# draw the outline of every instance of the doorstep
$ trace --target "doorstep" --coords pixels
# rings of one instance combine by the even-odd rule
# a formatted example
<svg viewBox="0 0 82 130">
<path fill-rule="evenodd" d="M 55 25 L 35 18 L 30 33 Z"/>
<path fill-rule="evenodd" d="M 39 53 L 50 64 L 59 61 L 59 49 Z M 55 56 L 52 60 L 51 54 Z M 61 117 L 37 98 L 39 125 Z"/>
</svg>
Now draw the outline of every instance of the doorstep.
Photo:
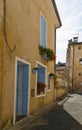
<svg viewBox="0 0 82 130">
<path fill-rule="evenodd" d="M 52 102 L 39 109 L 38 111 L 33 113 L 34 114 L 27 116 L 29 117 L 26 117 L 22 120 L 18 121 L 16 124 L 12 124 L 10 125 L 5 129 L 3 130 L 21 130 L 19 129 L 23 128 L 24 125 L 28 125 L 28 128 L 30 124 L 40 116 L 44 114 L 45 113 L 47 113 L 51 110 L 49 109 L 53 109 L 58 103 L 57 101 L 54 102 Z"/>
</svg>

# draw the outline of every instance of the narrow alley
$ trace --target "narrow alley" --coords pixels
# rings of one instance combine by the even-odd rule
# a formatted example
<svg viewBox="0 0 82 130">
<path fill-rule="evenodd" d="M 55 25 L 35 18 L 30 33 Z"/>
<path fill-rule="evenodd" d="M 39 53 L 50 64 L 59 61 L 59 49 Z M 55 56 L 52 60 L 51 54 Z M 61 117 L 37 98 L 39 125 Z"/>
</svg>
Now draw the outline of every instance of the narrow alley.
<svg viewBox="0 0 82 130">
<path fill-rule="evenodd" d="M 30 119 L 26 119 L 19 123 L 15 125 L 8 129 L 6 130 L 82 130 L 82 93 L 77 92 L 77 93 L 72 94 L 68 94 L 68 96 L 64 99 L 61 101 L 60 101 L 57 103 L 54 102 L 49 105 L 47 105 L 47 106 L 43 108 L 39 111 L 30 117 L 28 118 Z"/>
</svg>

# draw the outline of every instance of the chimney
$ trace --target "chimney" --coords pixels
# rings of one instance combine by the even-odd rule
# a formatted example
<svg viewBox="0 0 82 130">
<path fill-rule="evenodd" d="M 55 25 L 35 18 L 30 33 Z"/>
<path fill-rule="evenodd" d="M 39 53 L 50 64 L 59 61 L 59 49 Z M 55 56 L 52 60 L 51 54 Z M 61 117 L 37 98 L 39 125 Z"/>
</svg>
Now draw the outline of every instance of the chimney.
<svg viewBox="0 0 82 130">
<path fill-rule="evenodd" d="M 73 42 L 76 43 L 78 42 L 78 37 L 73 37 Z"/>
<path fill-rule="evenodd" d="M 72 43 L 72 39 L 71 39 L 67 41 L 69 42 L 67 43 Z"/>
</svg>

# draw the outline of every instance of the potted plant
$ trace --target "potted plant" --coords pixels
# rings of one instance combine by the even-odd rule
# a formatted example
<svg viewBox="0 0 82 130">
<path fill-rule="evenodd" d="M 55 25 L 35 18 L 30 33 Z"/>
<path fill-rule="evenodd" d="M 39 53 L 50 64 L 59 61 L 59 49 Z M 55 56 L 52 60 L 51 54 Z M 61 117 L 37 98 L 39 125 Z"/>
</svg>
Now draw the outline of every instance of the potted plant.
<svg viewBox="0 0 82 130">
<path fill-rule="evenodd" d="M 53 50 L 49 48 L 44 48 L 41 46 L 39 46 L 40 53 L 43 58 L 48 61 L 52 61 L 56 59 L 56 58 L 55 54 Z"/>
<path fill-rule="evenodd" d="M 44 89 L 45 91 L 46 85 L 44 83 L 40 82 L 38 82 L 37 85 L 37 94 L 39 94 L 37 95 L 44 94 Z"/>
</svg>

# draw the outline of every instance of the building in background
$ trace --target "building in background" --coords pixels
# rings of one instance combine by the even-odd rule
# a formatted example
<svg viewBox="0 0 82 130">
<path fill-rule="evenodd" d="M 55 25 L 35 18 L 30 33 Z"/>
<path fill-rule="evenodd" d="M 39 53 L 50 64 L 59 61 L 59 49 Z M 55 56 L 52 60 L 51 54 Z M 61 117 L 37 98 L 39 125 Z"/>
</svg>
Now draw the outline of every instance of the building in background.
<svg viewBox="0 0 82 130">
<path fill-rule="evenodd" d="M 56 63 L 56 74 L 57 78 L 56 91 L 56 99 L 58 99 L 65 95 L 65 93 L 66 95 L 68 91 L 67 82 L 67 74 L 66 67 L 66 63 L 62 63 L 60 61 L 57 65 Z"/>
<path fill-rule="evenodd" d="M 60 27 L 61 23 L 57 8 L 54 0 L 4 0 L 0 0 L 0 129 L 5 126 L 12 121 L 14 123 L 19 120 L 22 119 L 35 111 L 36 111 L 43 106 L 53 101 L 54 93 L 54 80 L 50 78 L 49 73 L 54 73 L 54 58 L 55 60 L 54 48 L 56 51 L 56 29 Z M 51 62 L 47 61 L 51 60 Z"/>
<path fill-rule="evenodd" d="M 66 66 L 67 70 L 67 75 L 68 75 L 67 79 L 68 83 L 68 87 L 69 91 L 74 91 L 74 90 L 79 88 L 82 87 L 82 42 L 78 42 L 78 37 L 74 37 L 73 40 L 69 40 L 67 52 L 67 59 L 66 64 L 67 68 Z"/>
<path fill-rule="evenodd" d="M 56 74 L 59 75 L 57 74 L 61 75 L 65 75 L 66 63 L 64 63 L 58 62 L 60 63 L 56 64 Z"/>
<path fill-rule="evenodd" d="M 66 84 L 67 80 L 66 69 L 66 63 L 59 63 L 57 64 L 56 65 L 56 73 L 58 81 L 58 86 L 64 86 L 62 87 L 67 86 Z"/>
</svg>

